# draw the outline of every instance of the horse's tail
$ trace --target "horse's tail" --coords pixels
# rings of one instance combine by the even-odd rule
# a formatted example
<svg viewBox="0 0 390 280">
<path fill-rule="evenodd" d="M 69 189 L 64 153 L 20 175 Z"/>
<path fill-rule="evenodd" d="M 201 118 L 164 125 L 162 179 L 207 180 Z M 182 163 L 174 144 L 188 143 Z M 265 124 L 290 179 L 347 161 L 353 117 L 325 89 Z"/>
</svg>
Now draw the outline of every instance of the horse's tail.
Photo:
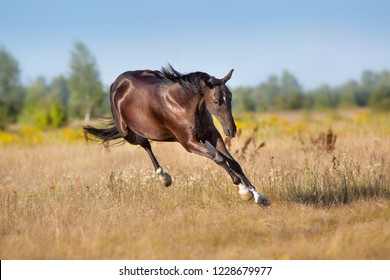
<svg viewBox="0 0 390 280">
<path fill-rule="evenodd" d="M 105 122 L 105 127 L 103 128 L 99 128 L 88 125 L 89 126 L 84 126 L 83 129 L 85 133 L 90 134 L 96 137 L 102 141 L 103 143 L 111 140 L 115 140 L 121 138 L 123 138 L 122 137 L 118 129 L 115 124 L 114 120 L 110 120 L 109 123 Z"/>
</svg>

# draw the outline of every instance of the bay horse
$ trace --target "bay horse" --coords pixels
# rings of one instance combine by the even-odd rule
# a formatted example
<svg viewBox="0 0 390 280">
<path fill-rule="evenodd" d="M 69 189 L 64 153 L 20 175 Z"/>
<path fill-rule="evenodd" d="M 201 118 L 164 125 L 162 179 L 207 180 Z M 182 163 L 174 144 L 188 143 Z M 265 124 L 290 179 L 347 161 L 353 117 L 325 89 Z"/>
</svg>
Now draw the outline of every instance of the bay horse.
<svg viewBox="0 0 390 280">
<path fill-rule="evenodd" d="M 231 110 L 232 94 L 226 85 L 227 81 L 232 77 L 233 69 L 223 78 L 219 79 L 202 72 L 195 72 L 187 74 L 182 74 L 174 69 L 170 64 L 159 71 L 147 70 L 128 71 L 118 76 L 110 88 L 110 100 L 113 119 L 110 126 L 100 128 L 85 126 L 84 131 L 97 137 L 104 142 L 121 138 L 134 145 L 139 145 L 146 150 L 157 173 L 166 187 L 172 184 L 171 176 L 163 170 L 152 151 L 149 140 L 160 141 L 178 142 L 189 152 L 211 159 L 224 169 L 231 177 L 234 184 L 238 186 L 239 197 L 243 200 L 253 200 L 260 205 L 265 206 L 271 205 L 267 199 L 257 192 L 244 173 L 241 167 L 228 151 L 220 134 L 214 125 L 212 115 L 219 121 L 226 136 L 232 138 L 236 133 L 236 127 Z"/>
</svg>

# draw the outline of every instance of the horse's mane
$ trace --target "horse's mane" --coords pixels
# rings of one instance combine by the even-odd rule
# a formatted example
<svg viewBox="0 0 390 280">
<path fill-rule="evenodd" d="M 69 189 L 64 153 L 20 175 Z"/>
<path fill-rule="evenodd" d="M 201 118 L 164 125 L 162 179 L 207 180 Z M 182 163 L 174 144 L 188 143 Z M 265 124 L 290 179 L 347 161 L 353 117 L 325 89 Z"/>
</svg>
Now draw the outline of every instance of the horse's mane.
<svg viewBox="0 0 390 280">
<path fill-rule="evenodd" d="M 167 83 L 177 83 L 186 89 L 192 92 L 202 94 L 204 84 L 201 83 L 202 80 L 206 85 L 211 77 L 209 74 L 201 72 L 195 72 L 186 74 L 182 74 L 174 69 L 169 63 L 167 67 L 162 67 L 161 72 L 161 78 Z"/>
</svg>

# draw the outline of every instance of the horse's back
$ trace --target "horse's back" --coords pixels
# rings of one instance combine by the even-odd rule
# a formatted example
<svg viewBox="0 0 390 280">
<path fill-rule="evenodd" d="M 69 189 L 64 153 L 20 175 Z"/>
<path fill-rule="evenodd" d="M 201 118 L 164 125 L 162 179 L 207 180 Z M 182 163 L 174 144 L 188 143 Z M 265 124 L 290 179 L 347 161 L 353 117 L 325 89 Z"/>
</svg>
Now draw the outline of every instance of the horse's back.
<svg viewBox="0 0 390 280">
<path fill-rule="evenodd" d="M 127 71 L 118 76 L 118 77 L 111 87 L 110 94 L 112 113 L 120 134 L 124 137 L 128 134 L 128 129 L 145 138 L 154 140 L 163 141 L 172 140 L 174 137 L 171 132 L 167 129 L 163 118 L 164 112 L 164 107 L 162 104 L 160 86 L 163 82 L 159 71 L 145 70 L 138 70 L 134 71 Z"/>
<path fill-rule="evenodd" d="M 124 81 L 133 82 L 133 83 L 149 85 L 154 85 L 158 84 L 162 82 L 161 73 L 162 72 L 150 70 L 136 70 L 134 71 L 127 71 L 118 76 L 118 77 L 114 83 L 114 89 L 119 86 Z"/>
</svg>

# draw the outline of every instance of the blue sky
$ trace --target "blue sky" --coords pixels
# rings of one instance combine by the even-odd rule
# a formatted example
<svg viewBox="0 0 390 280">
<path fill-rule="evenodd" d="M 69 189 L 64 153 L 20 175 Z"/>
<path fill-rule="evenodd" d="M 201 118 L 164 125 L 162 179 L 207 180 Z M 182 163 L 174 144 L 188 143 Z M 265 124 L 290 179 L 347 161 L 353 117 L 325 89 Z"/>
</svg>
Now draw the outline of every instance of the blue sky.
<svg viewBox="0 0 390 280">
<path fill-rule="evenodd" d="M 256 85 L 272 74 L 280 75 L 284 69 L 290 71 L 307 90 L 325 83 L 335 86 L 351 79 L 359 79 L 363 70 L 381 71 L 390 68 L 390 1 L 372 0 L 337 0 L 315 1 L 300 0 L 238 1 L 207 0 L 189 1 L 168 0 L 158 1 L 149 0 L 73 1 L 42 1 L 0 0 L 0 44 L 19 61 L 22 81 L 29 82 L 41 74 L 49 79 L 60 74 L 69 74 L 70 53 L 76 40 L 82 41 L 96 58 L 103 82 L 108 85 L 123 71 L 138 69 L 157 69 L 169 63 L 182 72 L 202 71 L 221 78 L 232 68 L 236 70 L 229 84 L 234 87 L 240 85 Z"/>
</svg>

